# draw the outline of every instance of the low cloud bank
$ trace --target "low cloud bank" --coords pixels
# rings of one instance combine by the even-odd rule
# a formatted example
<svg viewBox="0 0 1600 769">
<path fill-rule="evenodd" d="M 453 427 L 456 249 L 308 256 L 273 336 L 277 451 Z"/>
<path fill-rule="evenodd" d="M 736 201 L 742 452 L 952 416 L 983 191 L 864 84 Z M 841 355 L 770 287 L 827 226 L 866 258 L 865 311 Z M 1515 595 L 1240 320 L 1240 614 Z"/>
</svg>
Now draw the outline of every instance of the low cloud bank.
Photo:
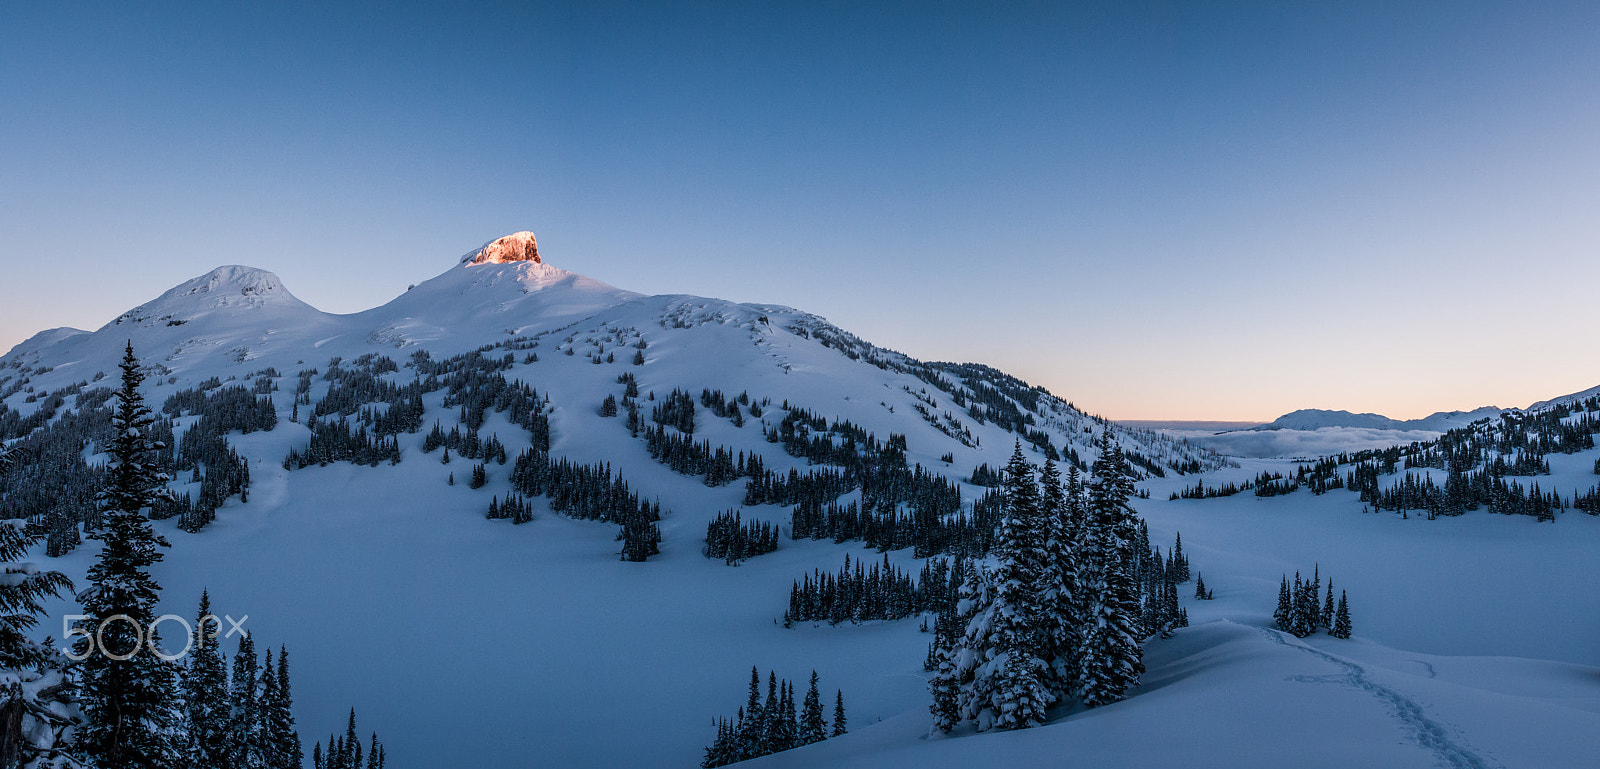
<svg viewBox="0 0 1600 769">
<path fill-rule="evenodd" d="M 1423 430 L 1389 430 L 1369 428 L 1327 427 L 1314 430 L 1298 430 L 1238 431 L 1218 433 L 1210 431 L 1178 430 L 1166 431 L 1205 448 L 1230 456 L 1255 458 L 1314 457 L 1342 452 L 1381 448 L 1435 439 L 1443 433 Z"/>
</svg>

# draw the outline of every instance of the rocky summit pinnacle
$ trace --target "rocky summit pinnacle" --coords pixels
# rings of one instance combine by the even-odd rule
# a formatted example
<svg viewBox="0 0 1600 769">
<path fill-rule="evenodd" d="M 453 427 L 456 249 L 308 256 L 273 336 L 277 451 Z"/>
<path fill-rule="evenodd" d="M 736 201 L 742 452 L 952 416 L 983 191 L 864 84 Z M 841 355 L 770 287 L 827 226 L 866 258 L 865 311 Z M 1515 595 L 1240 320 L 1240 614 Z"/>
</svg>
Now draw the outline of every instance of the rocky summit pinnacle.
<svg viewBox="0 0 1600 769">
<path fill-rule="evenodd" d="M 537 248 L 536 239 L 533 232 L 523 231 L 498 238 L 463 258 L 463 262 L 474 265 L 493 263 L 527 262 L 542 263 Z"/>
</svg>

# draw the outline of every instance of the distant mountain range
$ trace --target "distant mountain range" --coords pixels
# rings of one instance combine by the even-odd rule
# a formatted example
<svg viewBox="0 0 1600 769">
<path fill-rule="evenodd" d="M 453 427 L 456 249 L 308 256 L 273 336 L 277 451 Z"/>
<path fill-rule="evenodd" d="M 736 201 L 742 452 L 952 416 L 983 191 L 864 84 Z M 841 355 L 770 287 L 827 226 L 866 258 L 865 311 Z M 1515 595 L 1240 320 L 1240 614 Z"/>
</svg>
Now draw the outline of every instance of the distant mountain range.
<svg viewBox="0 0 1600 769">
<path fill-rule="evenodd" d="M 1313 430 L 1336 427 L 1387 430 L 1445 432 L 1483 419 L 1495 417 L 1508 410 L 1495 406 L 1485 406 L 1469 411 L 1436 412 L 1420 419 L 1398 420 L 1372 413 L 1354 413 L 1342 410 L 1302 409 L 1288 413 L 1268 423 L 1245 428 L 1258 431 L 1281 430 Z M 1535 403 L 1522 410 L 1537 411 L 1560 404 L 1569 404 L 1600 395 L 1600 386 Z M 1205 429 L 1203 426 L 1187 429 Z M 1191 423 L 1199 426 L 1207 423 Z"/>
<path fill-rule="evenodd" d="M 1409 420 L 1398 420 L 1372 413 L 1354 413 L 1342 410 L 1303 409 L 1288 413 L 1266 424 L 1256 426 L 1248 429 L 1259 431 L 1272 430 L 1312 430 L 1334 427 L 1392 430 L 1421 430 L 1442 432 L 1469 424 L 1480 419 L 1497 416 L 1504 410 L 1492 405 L 1468 411 L 1437 412 L 1424 418 Z"/>
</svg>

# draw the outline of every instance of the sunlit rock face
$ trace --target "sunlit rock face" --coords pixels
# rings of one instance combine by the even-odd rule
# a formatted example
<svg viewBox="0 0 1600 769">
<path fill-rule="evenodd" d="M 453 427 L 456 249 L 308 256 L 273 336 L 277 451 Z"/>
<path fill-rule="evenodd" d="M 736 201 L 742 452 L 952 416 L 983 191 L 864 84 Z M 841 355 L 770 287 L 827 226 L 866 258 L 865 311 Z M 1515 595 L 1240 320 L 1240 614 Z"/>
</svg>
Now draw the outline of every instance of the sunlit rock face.
<svg viewBox="0 0 1600 769">
<path fill-rule="evenodd" d="M 466 256 L 462 261 L 473 265 L 495 263 L 527 262 L 543 263 L 538 253 L 535 235 L 531 232 L 523 231 L 498 238 L 475 252 Z"/>
</svg>

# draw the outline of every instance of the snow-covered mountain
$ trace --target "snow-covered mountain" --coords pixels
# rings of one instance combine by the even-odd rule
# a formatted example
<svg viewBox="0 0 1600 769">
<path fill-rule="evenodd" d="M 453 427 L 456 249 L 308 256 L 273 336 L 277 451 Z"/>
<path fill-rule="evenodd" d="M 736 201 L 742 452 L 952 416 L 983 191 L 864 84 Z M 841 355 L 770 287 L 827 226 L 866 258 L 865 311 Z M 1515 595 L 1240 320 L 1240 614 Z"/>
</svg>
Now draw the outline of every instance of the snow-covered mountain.
<svg viewBox="0 0 1600 769">
<path fill-rule="evenodd" d="M 1444 432 L 1457 427 L 1462 427 L 1481 419 L 1498 416 L 1503 410 L 1494 406 L 1486 406 L 1469 411 L 1436 412 L 1426 417 L 1409 420 L 1397 420 L 1373 413 L 1355 413 L 1339 410 L 1302 409 L 1281 416 L 1269 423 L 1248 429 L 1259 431 L 1274 430 L 1316 430 L 1326 428 L 1357 428 L 1387 430 Z"/>
<path fill-rule="evenodd" d="M 986 367 L 923 362 L 868 343 L 814 315 L 786 307 L 680 295 L 645 296 L 552 266 L 539 256 L 532 232 L 520 232 L 494 240 L 456 260 L 444 273 L 416 285 L 383 306 L 347 315 L 327 314 L 297 299 L 272 272 L 243 266 L 221 266 L 123 314 L 93 333 L 64 328 L 40 332 L 0 358 L 0 389 L 9 398 L 28 388 L 48 393 L 108 372 L 129 341 L 156 376 L 153 401 L 216 376 L 225 381 L 263 370 L 287 372 L 325 365 L 328 360 L 375 354 L 403 358 L 422 350 L 439 359 L 488 346 L 517 347 L 516 341 L 565 332 L 559 350 L 618 352 L 601 338 L 628 330 L 630 343 L 657 344 L 639 378 L 664 393 L 676 387 L 697 393 L 704 388 L 757 392 L 776 401 L 791 400 L 827 414 L 908 434 L 926 434 L 928 451 L 942 443 L 966 457 L 978 457 L 977 445 L 1007 446 L 1016 439 L 1090 456 L 1097 432 L 1110 428 L 1139 458 L 1168 469 L 1226 464 L 1208 452 L 1153 432 L 1121 428 L 1088 415 L 1044 391 Z M 567 367 L 555 362 L 562 372 L 557 390 L 597 401 L 616 372 L 611 367 Z M 1017 423 L 1009 425 L 980 417 L 989 407 L 967 405 L 967 396 L 1016 404 Z"/>
<path fill-rule="evenodd" d="M 815 669 L 828 698 L 839 688 L 850 707 L 851 734 L 756 761 L 757 766 L 992 766 L 1043 763 L 1063 754 L 1092 766 L 1581 766 L 1600 751 L 1600 657 L 1585 639 L 1600 637 L 1600 612 L 1586 611 L 1600 521 L 1576 512 L 1547 523 L 1486 512 L 1436 520 L 1367 514 L 1353 492 L 1168 500 L 1200 479 L 1210 489 L 1296 468 L 1283 460 L 1230 460 L 1164 434 L 1112 425 L 988 366 L 923 361 L 875 346 L 817 316 L 786 306 L 627 291 L 550 265 L 528 232 L 477 248 L 385 305 L 349 315 L 326 314 L 296 299 L 270 272 L 227 266 L 185 283 L 94 331 L 43 331 L 0 357 L 0 441 L 98 460 L 93 436 L 45 433 L 91 409 L 130 340 L 147 368 L 146 399 L 168 410 L 179 446 L 201 421 L 187 405 L 240 386 L 257 405 L 271 399 L 276 426 L 224 435 L 249 470 L 249 499 L 227 494 L 212 520 L 191 533 L 169 518 L 156 525 L 174 544 L 157 570 L 165 611 L 188 616 L 205 588 L 219 614 L 246 615 L 261 644 L 287 644 L 295 655 L 296 718 L 306 746 L 342 725 L 349 706 L 387 743 L 392 766 L 691 766 L 744 699 L 751 665 L 801 683 Z M 680 456 L 658 456 L 629 421 L 630 405 L 645 426 L 670 422 L 686 400 L 693 439 L 788 478 L 839 466 L 815 453 L 850 447 L 876 464 L 902 445 L 905 464 L 942 477 L 960 492 L 960 520 L 989 489 L 969 482 L 980 466 L 999 467 L 1019 440 L 1030 459 L 1087 465 L 1100 432 L 1112 431 L 1145 476 L 1136 505 L 1164 550 L 1177 536 L 1217 600 L 1182 599 L 1193 627 L 1146 643 L 1146 681 L 1125 701 L 1088 711 L 1063 709 L 1044 727 L 1017 733 L 928 735 L 927 642 L 917 620 L 782 624 L 792 585 L 812 571 L 886 562 L 915 574 L 927 561 L 915 547 L 864 548 L 861 538 L 789 539 L 795 505 L 750 497 L 754 478 L 719 479 Z M 550 458 L 605 469 L 662 510 L 660 553 L 639 564 L 619 561 L 616 524 L 559 511 L 552 497 L 532 495 L 526 525 L 484 516 L 491 503 L 511 498 L 516 462 L 428 448 L 432 426 L 502 443 L 512 460 L 547 443 Z M 1268 628 L 1281 576 L 1318 567 L 1351 594 L 1357 638 L 1290 639 Z M 393 461 L 360 464 L 330 454 L 289 470 L 291 452 L 310 454 L 320 429 L 403 418 L 420 403 L 416 429 L 395 432 Z M 708 523 L 728 509 L 780 527 L 779 550 L 734 565 L 702 555 Z M 1592 450 L 1551 457 L 1550 489 L 1591 484 Z M 93 559 L 92 540 L 49 563 L 78 577 Z M 40 631 L 53 633 L 77 605 L 60 600 Z M 911 504 L 889 501 L 877 520 L 912 520 Z M 16 476 L 0 476 L 0 506 L 19 501 Z M 199 496 L 205 484 L 183 472 L 174 489 Z M 860 484 L 838 495 L 839 506 L 868 502 Z M 789 442 L 784 425 L 816 440 Z M 26 498 L 64 516 L 45 495 Z"/>
</svg>

